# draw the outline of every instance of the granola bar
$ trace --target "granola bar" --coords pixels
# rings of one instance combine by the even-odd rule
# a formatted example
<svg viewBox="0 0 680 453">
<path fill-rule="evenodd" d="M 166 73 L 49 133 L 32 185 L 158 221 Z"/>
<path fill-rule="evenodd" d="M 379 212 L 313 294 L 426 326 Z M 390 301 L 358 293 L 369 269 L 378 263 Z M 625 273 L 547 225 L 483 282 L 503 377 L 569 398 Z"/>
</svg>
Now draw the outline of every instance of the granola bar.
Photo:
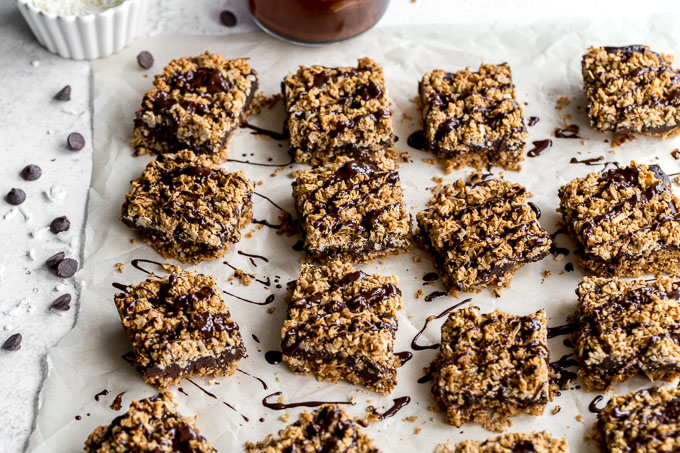
<svg viewBox="0 0 680 453">
<path fill-rule="evenodd" d="M 150 162 L 140 176 L 131 183 L 132 187 L 122 208 L 121 220 L 142 235 L 145 241 L 166 258 L 174 258 L 184 262 L 194 263 L 223 256 L 230 244 L 238 242 L 241 237 L 240 229 L 249 224 L 252 216 L 252 193 L 254 185 L 242 172 L 228 172 L 211 164 L 210 160 L 202 156 L 197 158 L 192 152 L 184 151 L 175 155 L 166 155 L 159 159 Z"/>
<path fill-rule="evenodd" d="M 232 134 L 245 119 L 258 86 L 258 76 L 245 59 L 226 60 L 222 55 L 206 53 L 196 57 L 172 60 L 154 80 L 154 89 L 147 91 L 135 119 L 132 144 L 136 155 L 174 153 L 188 148 L 199 154 L 204 154 L 217 163 L 224 162 L 227 157 L 227 144 Z"/>
<path fill-rule="evenodd" d="M 90 434 L 85 444 L 85 451 L 89 453 L 148 452 L 162 453 L 181 452 L 204 453 L 212 453 L 216 451 L 199 432 L 192 418 L 181 416 L 176 409 L 177 405 L 174 401 L 171 393 L 165 392 L 139 401 L 132 401 L 130 408 L 125 414 L 117 417 L 107 426 L 99 426 Z"/>
<path fill-rule="evenodd" d="M 378 157 L 394 157 L 394 141 L 391 112 L 382 69 L 377 63 L 367 58 L 361 58 L 356 67 L 331 68 L 320 66 L 302 67 L 294 74 L 289 75 L 282 81 L 282 89 L 287 115 L 285 127 L 290 135 L 290 152 L 296 162 L 317 165 L 335 161 L 337 156 L 345 156 L 357 159 L 372 160 Z"/>
<path fill-rule="evenodd" d="M 430 368 L 433 378 L 432 393 L 435 400 L 446 412 L 446 422 L 458 427 L 467 422 L 475 422 L 490 430 L 501 431 L 512 424 L 507 418 L 525 413 L 540 416 L 550 398 L 549 385 L 549 358 L 545 312 L 541 311 L 524 316 L 518 316 L 496 311 L 483 315 L 477 307 L 467 307 L 451 313 L 442 328 L 441 346 Z"/>
<path fill-rule="evenodd" d="M 550 237 L 538 222 L 536 213 L 528 202 L 526 189 L 520 185 L 503 180 L 491 178 L 468 183 L 459 180 L 452 184 L 441 187 L 430 201 L 428 208 L 417 214 L 418 227 L 417 242 L 433 255 L 434 265 L 442 275 L 443 281 L 449 291 L 471 291 L 477 286 L 509 286 L 514 273 L 526 263 L 540 260 L 548 254 L 551 243 Z"/>
<path fill-rule="evenodd" d="M 677 135 L 680 131 L 680 72 L 672 68 L 673 56 L 653 52 L 649 47 L 640 45 L 631 45 L 623 47 L 590 47 L 582 61 L 582 69 L 585 93 L 588 100 L 587 111 L 593 128 L 602 131 L 611 131 L 623 134 L 642 134 L 666 137 Z"/>
<path fill-rule="evenodd" d="M 425 74 L 419 84 L 420 101 L 426 148 L 446 162 L 448 172 L 453 169 L 469 166 L 481 169 L 495 164 L 509 170 L 520 170 L 528 135 L 522 114 L 522 107 L 517 101 L 510 67 L 506 64 L 497 65 L 482 64 L 477 72 L 472 72 L 469 68 L 453 73 L 437 70 Z"/>
<path fill-rule="evenodd" d="M 595 172 L 574 180 L 559 189 L 560 206 L 558 210 L 562 215 L 568 230 L 577 243 L 577 252 L 581 266 L 587 271 L 601 277 L 611 276 L 636 277 L 648 273 L 665 272 L 680 273 L 680 215 L 678 209 L 680 202 L 672 193 L 669 179 L 657 165 L 643 165 L 632 162 L 629 167 L 611 169 L 600 173 Z"/>
<path fill-rule="evenodd" d="M 338 405 L 324 405 L 310 414 L 306 411 L 302 413 L 297 421 L 280 431 L 276 437 L 272 434 L 268 435 L 264 440 L 255 444 L 247 442 L 245 446 L 247 453 L 277 453 L 300 452 L 330 452 L 367 453 L 381 453 L 369 437 L 364 433 L 359 425 Z"/>
<path fill-rule="evenodd" d="M 540 432 L 526 433 L 509 433 L 493 438 L 489 438 L 484 441 L 476 441 L 468 440 L 457 443 L 453 449 L 445 444 L 440 444 L 435 448 L 434 453 L 569 453 L 568 444 L 566 438 L 553 438 L 551 434 L 545 431 Z"/>
<path fill-rule="evenodd" d="M 671 380 L 680 376 L 680 346 L 678 342 L 680 335 L 680 283 L 669 277 L 661 277 L 653 281 L 640 280 L 624 281 L 614 278 L 585 277 L 576 291 L 579 300 L 574 320 L 578 327 L 574 331 L 575 354 L 580 363 L 580 373 L 587 391 L 607 390 L 612 383 L 624 381 L 642 372 L 652 379 Z"/>
<path fill-rule="evenodd" d="M 356 271 L 351 265 L 334 262 L 324 266 L 302 264 L 291 299 L 288 303 L 287 318 L 282 329 L 282 344 L 283 358 L 293 371 L 302 374 L 314 374 L 319 381 L 326 380 L 334 382 L 340 379 L 363 386 L 380 393 L 390 393 L 396 384 L 397 369 L 401 364 L 393 349 L 398 322 L 397 315 L 401 307 L 401 291 L 397 288 L 398 278 L 394 276 L 367 275 L 362 271 Z"/>
<path fill-rule="evenodd" d="M 353 262 L 367 262 L 377 257 L 407 251 L 411 246 L 411 217 L 403 199 L 403 193 L 398 173 L 387 159 L 379 159 L 378 163 L 340 159 L 338 163 L 322 166 L 299 172 L 293 184 L 293 194 L 303 230 L 305 251 L 316 261 L 339 260 Z"/>
<path fill-rule="evenodd" d="M 213 278 L 194 272 L 186 272 L 177 267 L 166 265 L 169 275 L 164 278 L 150 278 L 115 295 L 115 303 L 136 360 L 137 365 L 147 383 L 163 388 L 179 383 L 183 377 L 214 375 L 227 376 L 235 372 L 238 361 L 247 354 L 237 324 L 231 317 L 228 309 L 221 297 Z"/>
</svg>

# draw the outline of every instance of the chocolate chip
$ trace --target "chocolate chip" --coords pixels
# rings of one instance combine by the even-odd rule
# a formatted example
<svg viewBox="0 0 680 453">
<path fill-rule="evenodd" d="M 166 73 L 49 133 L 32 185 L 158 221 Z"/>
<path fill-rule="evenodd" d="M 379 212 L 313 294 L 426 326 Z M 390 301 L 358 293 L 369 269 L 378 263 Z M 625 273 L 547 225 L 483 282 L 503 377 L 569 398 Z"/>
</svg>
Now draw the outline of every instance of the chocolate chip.
<svg viewBox="0 0 680 453">
<path fill-rule="evenodd" d="M 34 181 L 40 178 L 42 174 L 42 171 L 40 167 L 36 165 L 30 164 L 23 168 L 20 174 L 23 179 L 29 181 Z"/>
<path fill-rule="evenodd" d="M 3 343 L 2 348 L 2 349 L 10 351 L 14 351 L 20 349 L 22 340 L 22 335 L 18 333 L 12 335 Z"/>
<path fill-rule="evenodd" d="M 68 278 L 74 275 L 78 269 L 78 262 L 71 258 L 65 258 L 59 262 L 56 267 L 56 272 L 57 276 L 64 278 Z"/>
<path fill-rule="evenodd" d="M 54 97 L 55 100 L 64 101 L 70 101 L 71 89 L 70 85 L 65 85 Z"/>
<path fill-rule="evenodd" d="M 85 144 L 85 139 L 81 134 L 77 132 L 73 132 L 68 135 L 67 140 L 67 148 L 73 151 L 78 151 L 84 148 Z"/>
<path fill-rule="evenodd" d="M 48 258 L 45 263 L 48 267 L 52 268 L 56 268 L 56 267 L 65 257 L 65 253 L 63 252 L 58 252 L 58 253 Z"/>
<path fill-rule="evenodd" d="M 16 188 L 12 188 L 8 193 L 5 198 L 8 203 L 12 205 L 19 205 L 24 202 L 26 198 L 26 194 L 23 190 Z"/>
<path fill-rule="evenodd" d="M 70 308 L 70 304 L 72 297 L 70 294 L 63 294 L 53 301 L 50 308 L 63 311 L 68 311 Z"/>
<path fill-rule="evenodd" d="M 137 56 L 137 61 L 140 67 L 144 69 L 149 69 L 153 66 L 154 62 L 154 59 L 151 53 L 147 51 L 141 51 Z"/>
<path fill-rule="evenodd" d="M 225 10 L 220 13 L 220 20 L 223 25 L 227 27 L 233 27 L 237 25 L 237 17 L 232 12 L 228 10 Z"/>
<path fill-rule="evenodd" d="M 70 222 L 66 216 L 62 216 L 52 220 L 50 224 L 50 231 L 55 234 L 69 230 L 70 226 Z"/>
</svg>

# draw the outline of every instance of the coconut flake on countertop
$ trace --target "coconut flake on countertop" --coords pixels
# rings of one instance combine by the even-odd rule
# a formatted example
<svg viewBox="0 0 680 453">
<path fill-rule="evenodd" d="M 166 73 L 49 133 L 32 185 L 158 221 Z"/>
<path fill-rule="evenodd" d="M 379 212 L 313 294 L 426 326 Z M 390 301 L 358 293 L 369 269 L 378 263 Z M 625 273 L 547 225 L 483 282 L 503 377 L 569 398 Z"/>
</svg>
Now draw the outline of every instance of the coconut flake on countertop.
<svg viewBox="0 0 680 453">
<path fill-rule="evenodd" d="M 63 16 L 72 16 L 83 15 L 100 12 L 121 4 L 125 0 L 32 0 L 31 5 L 45 12 Z"/>
</svg>

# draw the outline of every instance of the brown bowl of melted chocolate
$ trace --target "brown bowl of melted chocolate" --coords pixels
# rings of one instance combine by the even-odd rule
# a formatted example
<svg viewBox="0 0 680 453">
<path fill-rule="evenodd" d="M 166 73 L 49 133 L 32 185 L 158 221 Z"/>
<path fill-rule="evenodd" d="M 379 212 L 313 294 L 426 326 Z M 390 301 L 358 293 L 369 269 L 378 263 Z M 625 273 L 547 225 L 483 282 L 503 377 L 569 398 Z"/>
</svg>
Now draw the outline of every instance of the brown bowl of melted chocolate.
<svg viewBox="0 0 680 453">
<path fill-rule="evenodd" d="M 280 39 L 299 44 L 317 45 L 342 41 L 358 35 L 369 29 L 379 21 L 388 6 L 389 0 L 247 0 L 250 12 L 258 25 L 267 32 Z"/>
</svg>

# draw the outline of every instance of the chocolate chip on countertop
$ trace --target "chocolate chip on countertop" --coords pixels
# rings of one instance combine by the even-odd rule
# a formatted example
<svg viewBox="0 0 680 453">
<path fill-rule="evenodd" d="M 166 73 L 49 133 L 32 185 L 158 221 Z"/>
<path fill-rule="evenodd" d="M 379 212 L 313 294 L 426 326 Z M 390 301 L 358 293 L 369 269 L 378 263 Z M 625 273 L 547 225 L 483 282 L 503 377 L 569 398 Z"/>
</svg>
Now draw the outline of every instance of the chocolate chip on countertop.
<svg viewBox="0 0 680 453">
<path fill-rule="evenodd" d="M 20 205 L 25 201 L 26 197 L 26 193 L 21 189 L 16 188 L 12 188 L 8 193 L 5 198 L 8 203 L 12 205 Z"/>
<path fill-rule="evenodd" d="M 141 51 L 137 56 L 137 61 L 140 67 L 144 69 L 149 69 L 153 66 L 154 62 L 154 58 L 152 54 L 150 52 L 146 51 Z"/>
<path fill-rule="evenodd" d="M 64 101 L 70 101 L 71 89 L 70 85 L 65 85 L 54 97 L 55 100 Z"/>
<path fill-rule="evenodd" d="M 70 308 L 70 303 L 72 299 L 71 294 L 63 294 L 53 301 L 50 308 L 63 311 L 68 311 Z"/>
<path fill-rule="evenodd" d="M 40 178 L 42 174 L 42 171 L 40 167 L 36 165 L 30 164 L 23 168 L 20 175 L 24 180 L 30 181 L 34 181 Z"/>
<path fill-rule="evenodd" d="M 62 216 L 52 220 L 50 224 L 50 231 L 55 234 L 69 230 L 70 226 L 70 222 L 66 216 Z"/>
<path fill-rule="evenodd" d="M 71 258 L 65 258 L 59 262 L 56 267 L 56 272 L 57 276 L 64 278 L 68 278 L 74 275 L 78 269 L 78 262 Z"/>
<path fill-rule="evenodd" d="M 220 20 L 223 25 L 227 27 L 233 27 L 237 25 L 237 18 L 234 14 L 234 13 L 228 10 L 225 10 L 220 13 Z"/>
<path fill-rule="evenodd" d="M 45 263 L 48 267 L 52 268 L 56 268 L 56 267 L 60 262 L 64 260 L 65 256 L 65 252 L 58 252 L 58 253 L 48 258 Z"/>
<path fill-rule="evenodd" d="M 20 349 L 22 340 L 22 335 L 18 333 L 12 335 L 3 343 L 2 348 L 2 349 L 10 351 L 14 351 Z"/>
<path fill-rule="evenodd" d="M 67 140 L 67 148 L 73 151 L 78 151 L 84 148 L 85 144 L 85 139 L 79 132 L 73 132 L 68 135 Z"/>
</svg>

